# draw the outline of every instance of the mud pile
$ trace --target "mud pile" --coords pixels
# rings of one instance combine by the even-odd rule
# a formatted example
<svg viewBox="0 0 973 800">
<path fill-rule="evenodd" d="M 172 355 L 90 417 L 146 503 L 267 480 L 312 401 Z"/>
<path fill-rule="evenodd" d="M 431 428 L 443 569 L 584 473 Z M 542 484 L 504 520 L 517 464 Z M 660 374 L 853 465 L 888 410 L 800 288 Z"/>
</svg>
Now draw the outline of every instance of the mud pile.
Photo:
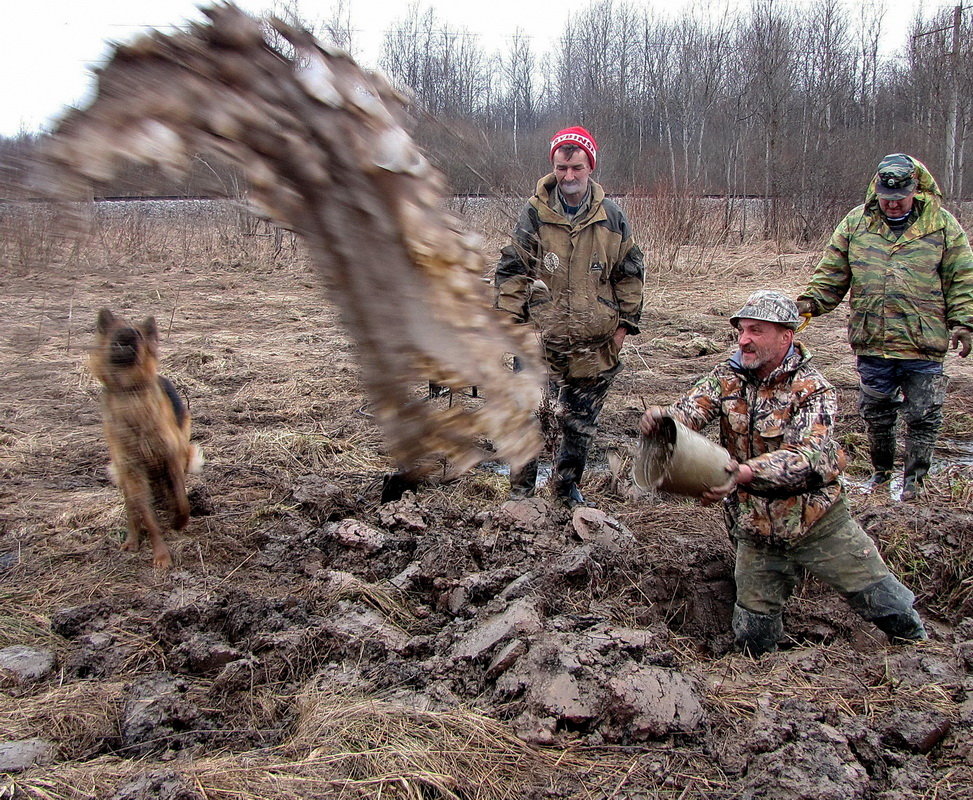
<svg viewBox="0 0 973 800">
<path fill-rule="evenodd" d="M 547 752 L 563 753 L 564 764 L 493 784 L 477 782 L 491 750 L 452 776 L 452 792 L 425 796 L 494 797 L 602 797 L 606 773 L 617 783 L 616 798 L 645 796 L 814 798 L 919 798 L 930 785 L 952 786 L 969 746 L 973 707 L 966 697 L 973 654 L 973 620 L 932 621 L 933 641 L 920 647 L 890 648 L 822 587 L 806 586 L 789 615 L 784 650 L 756 661 L 729 652 L 733 553 L 713 514 L 675 499 L 603 502 L 625 511 L 615 516 L 594 508 L 564 509 L 542 497 L 505 503 L 495 474 L 483 468 L 454 483 L 422 485 L 393 502 L 379 504 L 380 479 L 352 484 L 307 473 L 275 487 L 279 503 L 271 515 L 237 533 L 237 542 L 186 537 L 175 543 L 178 567 L 166 577 L 105 541 L 94 542 L 86 601 L 51 608 L 48 645 L 12 646 L 0 651 L 7 736 L 0 758 L 23 796 L 41 796 L 41 787 L 58 786 L 57 797 L 81 796 L 68 786 L 83 774 L 99 796 L 118 798 L 223 796 L 230 788 L 223 771 L 205 770 L 213 753 L 229 754 L 262 774 L 264 754 L 293 750 L 295 734 L 307 724 L 307 695 L 328 706 L 327 736 L 317 729 L 316 748 L 328 748 L 344 704 L 359 699 L 388 715 L 429 715 L 436 727 L 464 708 L 532 747 L 515 764 Z M 8 557 L 2 579 L 9 590 L 38 579 L 37 567 L 48 561 L 43 540 L 22 532 L 20 557 Z M 192 531 L 219 530 L 224 507 L 219 482 L 196 486 Z M 323 796 L 271 790 L 255 776 L 244 785 L 264 797 Z M 888 526 L 899 511 L 874 507 L 864 522 Z M 965 521 L 951 533 L 956 548 L 970 545 Z M 574 762 L 569 754 L 600 755 L 601 761 Z M 349 779 L 332 765 L 328 780 Z"/>
</svg>

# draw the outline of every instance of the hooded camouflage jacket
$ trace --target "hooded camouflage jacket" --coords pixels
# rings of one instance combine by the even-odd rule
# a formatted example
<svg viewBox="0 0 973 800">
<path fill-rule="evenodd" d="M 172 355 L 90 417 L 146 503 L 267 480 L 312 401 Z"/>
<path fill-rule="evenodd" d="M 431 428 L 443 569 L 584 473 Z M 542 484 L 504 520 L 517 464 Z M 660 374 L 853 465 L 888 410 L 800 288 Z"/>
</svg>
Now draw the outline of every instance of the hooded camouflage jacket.
<svg viewBox="0 0 973 800">
<path fill-rule="evenodd" d="M 778 368 L 762 381 L 740 365 L 739 352 L 696 383 L 689 393 L 669 407 L 665 412 L 697 432 L 712 420 L 719 418 L 721 443 L 738 463 L 746 463 L 753 471 L 753 481 L 740 487 L 723 502 L 732 535 L 750 541 L 777 544 L 799 540 L 838 500 L 842 491 L 838 479 L 845 457 L 833 437 L 833 421 L 837 406 L 836 391 L 810 363 L 810 355 L 801 343 L 796 343 Z"/>
<path fill-rule="evenodd" d="M 949 343 L 948 329 L 958 325 L 973 327 L 973 255 L 966 235 L 952 214 L 941 207 L 942 193 L 923 163 L 912 159 L 916 167 L 917 189 L 909 226 L 898 238 L 890 229 L 879 207 L 874 177 L 868 188 L 865 203 L 851 211 L 837 227 L 808 286 L 798 299 L 813 301 L 815 316 L 832 311 L 849 292 L 849 341 L 856 355 L 943 361 Z"/>
<path fill-rule="evenodd" d="M 567 357 L 568 374 L 574 377 L 592 377 L 617 365 L 617 350 L 612 338 L 619 325 L 636 334 L 642 309 L 643 268 L 642 253 L 634 243 L 626 216 L 593 180 L 588 208 L 571 221 L 563 215 L 555 198 L 556 182 L 553 172 L 539 180 L 535 193 L 522 212 L 513 235 L 513 242 L 502 250 L 495 276 L 497 307 L 513 315 L 520 322 L 530 321 L 537 327 L 548 350 Z"/>
</svg>

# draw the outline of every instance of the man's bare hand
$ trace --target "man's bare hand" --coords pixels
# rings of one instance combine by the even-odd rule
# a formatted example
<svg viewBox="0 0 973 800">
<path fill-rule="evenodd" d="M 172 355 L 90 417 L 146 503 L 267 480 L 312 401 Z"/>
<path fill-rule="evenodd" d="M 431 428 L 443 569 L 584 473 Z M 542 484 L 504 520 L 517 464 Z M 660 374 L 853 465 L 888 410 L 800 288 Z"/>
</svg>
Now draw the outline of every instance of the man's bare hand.
<svg viewBox="0 0 973 800">
<path fill-rule="evenodd" d="M 717 502 L 732 494 L 736 489 L 738 485 L 749 483 L 753 478 L 753 470 L 746 464 L 740 464 L 732 458 L 725 467 L 729 477 L 725 483 L 718 486 L 711 487 L 700 496 L 704 504 L 709 504 Z"/>
<path fill-rule="evenodd" d="M 813 315 L 815 308 L 815 306 L 813 302 L 809 300 L 797 300 L 796 304 L 798 312 L 801 316 L 808 315 Z"/>
<path fill-rule="evenodd" d="M 973 348 L 973 332 L 968 328 L 964 326 L 957 326 L 953 328 L 950 341 L 950 349 L 957 349 L 959 346 L 959 356 L 964 358 L 968 356 Z"/>
<path fill-rule="evenodd" d="M 651 406 L 644 411 L 639 423 L 639 428 L 642 434 L 649 436 L 653 435 L 657 429 L 660 421 L 664 415 L 662 406 Z"/>
</svg>

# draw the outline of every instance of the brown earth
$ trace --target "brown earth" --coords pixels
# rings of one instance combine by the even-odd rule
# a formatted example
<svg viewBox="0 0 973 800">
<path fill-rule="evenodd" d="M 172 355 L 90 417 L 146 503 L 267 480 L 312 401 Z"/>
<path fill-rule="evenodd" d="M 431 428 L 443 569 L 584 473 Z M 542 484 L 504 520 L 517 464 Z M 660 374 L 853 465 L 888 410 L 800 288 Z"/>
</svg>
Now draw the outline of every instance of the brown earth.
<svg viewBox="0 0 973 800">
<path fill-rule="evenodd" d="M 826 588 L 808 580 L 789 604 L 783 650 L 755 660 L 731 652 L 732 552 L 717 510 L 675 497 L 635 498 L 626 475 L 641 408 L 671 400 L 730 350 L 733 338 L 726 318 L 755 287 L 800 288 L 816 254 L 775 252 L 765 244 L 682 251 L 674 267 L 649 260 L 643 335 L 626 343 L 623 371 L 605 410 L 584 493 L 599 506 L 571 514 L 545 498 L 508 505 L 502 468 L 486 464 L 450 482 L 435 479 L 383 505 L 383 476 L 391 469 L 358 382 L 355 354 L 299 251 L 222 229 L 211 247 L 173 235 L 155 250 L 144 239 L 130 253 L 108 236 L 65 245 L 57 267 L 6 269 L 0 280 L 2 494 L 0 498 L 0 664 L 7 664 L 0 697 L 0 764 L 11 743 L 39 739 L 42 754 L 2 780 L 3 796 L 41 798 L 457 797 L 882 799 L 973 797 L 973 584 L 970 578 L 972 470 L 960 460 L 973 438 L 968 412 L 973 365 L 949 358 L 951 384 L 940 464 L 921 503 L 909 505 L 854 490 L 866 469 L 852 360 L 844 339 L 844 312 L 816 321 L 802 337 L 840 391 L 839 434 L 850 456 L 851 506 L 900 576 L 915 592 L 932 640 L 917 647 L 891 647 Z M 162 368 L 187 397 L 207 464 L 191 485 L 193 515 L 185 532 L 168 536 L 176 567 L 166 573 L 153 569 L 148 551 L 120 552 L 125 525 L 120 494 L 107 478 L 96 386 L 83 361 L 102 305 L 136 319 L 153 313 L 163 334 Z M 53 664 L 35 671 L 14 669 L 9 647 L 48 653 Z M 495 250 L 507 220 L 469 219 Z M 428 401 L 476 404 L 481 398 L 456 395 Z"/>
</svg>

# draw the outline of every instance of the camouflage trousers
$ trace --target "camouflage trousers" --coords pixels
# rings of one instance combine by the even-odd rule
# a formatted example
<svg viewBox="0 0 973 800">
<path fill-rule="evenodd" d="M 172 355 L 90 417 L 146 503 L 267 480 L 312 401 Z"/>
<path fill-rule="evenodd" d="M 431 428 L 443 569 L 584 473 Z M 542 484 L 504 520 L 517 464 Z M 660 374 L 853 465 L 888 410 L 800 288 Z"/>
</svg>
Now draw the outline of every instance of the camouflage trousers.
<svg viewBox="0 0 973 800">
<path fill-rule="evenodd" d="M 553 421 L 550 414 L 541 413 L 540 417 L 546 440 L 556 439 L 553 480 L 556 492 L 561 487 L 580 483 L 587 461 L 589 448 L 597 432 L 597 421 L 612 383 L 622 367 L 618 365 L 591 378 L 576 378 L 554 375 L 549 382 L 547 402 L 554 401 Z M 519 473 L 511 476 L 511 489 L 527 494 L 532 493 L 536 483 L 538 463 L 535 459 L 523 467 Z"/>
<path fill-rule="evenodd" d="M 875 584 L 892 577 L 874 542 L 850 515 L 843 497 L 800 539 L 776 548 L 748 540 L 738 540 L 735 570 L 737 605 L 756 614 L 778 616 L 785 604 L 806 571 L 834 588 L 847 598 Z M 909 596 L 909 608 L 913 599 L 910 592 L 902 587 Z"/>
</svg>

